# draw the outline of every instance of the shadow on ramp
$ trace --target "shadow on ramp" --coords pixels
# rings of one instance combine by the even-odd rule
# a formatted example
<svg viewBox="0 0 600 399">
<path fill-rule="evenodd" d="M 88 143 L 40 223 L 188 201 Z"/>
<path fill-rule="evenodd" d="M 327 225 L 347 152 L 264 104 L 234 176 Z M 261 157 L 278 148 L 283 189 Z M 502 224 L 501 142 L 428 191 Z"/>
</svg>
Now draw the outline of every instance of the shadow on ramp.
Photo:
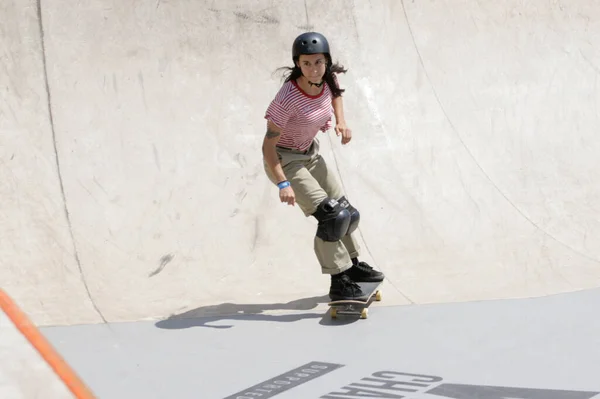
<svg viewBox="0 0 600 399">
<path fill-rule="evenodd" d="M 285 303 L 263 304 L 246 304 L 224 303 L 223 304 L 201 307 L 179 314 L 173 315 L 166 319 L 156 323 L 157 327 L 163 329 L 184 329 L 194 327 L 205 327 L 221 329 L 225 329 L 233 327 L 233 325 L 211 324 L 224 320 L 257 321 L 280 322 L 294 322 L 306 319 L 329 318 L 328 312 L 324 317 L 323 313 L 264 314 L 264 312 L 271 311 L 283 311 L 287 310 L 295 312 L 298 311 L 315 309 L 320 304 L 325 304 L 329 302 L 328 294 L 322 296 L 299 299 Z M 323 320 L 320 324 L 329 325 L 332 320 Z"/>
</svg>

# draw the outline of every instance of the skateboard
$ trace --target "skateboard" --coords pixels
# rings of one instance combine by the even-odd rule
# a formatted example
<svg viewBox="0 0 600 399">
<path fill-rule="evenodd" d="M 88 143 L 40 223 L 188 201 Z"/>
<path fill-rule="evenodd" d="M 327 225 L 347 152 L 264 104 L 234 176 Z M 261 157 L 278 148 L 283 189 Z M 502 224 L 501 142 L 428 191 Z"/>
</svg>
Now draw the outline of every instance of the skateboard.
<svg viewBox="0 0 600 399">
<path fill-rule="evenodd" d="M 364 300 L 338 300 L 329 302 L 328 305 L 331 309 L 330 313 L 332 318 L 336 318 L 338 314 L 359 315 L 361 319 L 366 319 L 368 316 L 368 307 L 371 302 L 371 300 L 374 296 L 376 301 L 381 301 L 382 297 L 380 287 L 383 282 L 359 282 L 358 284 L 363 292 L 365 292 L 366 296 Z"/>
</svg>

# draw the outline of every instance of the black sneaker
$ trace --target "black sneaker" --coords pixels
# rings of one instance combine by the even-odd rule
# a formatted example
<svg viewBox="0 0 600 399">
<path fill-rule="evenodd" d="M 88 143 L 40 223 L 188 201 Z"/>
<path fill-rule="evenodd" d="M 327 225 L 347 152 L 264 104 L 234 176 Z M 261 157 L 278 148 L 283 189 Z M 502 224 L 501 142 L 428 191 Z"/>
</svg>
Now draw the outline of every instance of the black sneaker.
<svg viewBox="0 0 600 399">
<path fill-rule="evenodd" d="M 359 262 L 353 258 L 353 266 L 348 270 L 346 272 L 351 279 L 356 282 L 379 282 L 383 281 L 385 277 L 383 273 L 375 270 L 369 265 L 365 262 Z"/>
<path fill-rule="evenodd" d="M 366 296 L 364 292 L 361 290 L 359 285 L 355 282 L 344 272 L 339 275 L 333 276 L 332 275 L 329 296 L 332 301 L 343 300 L 365 300 Z"/>
</svg>

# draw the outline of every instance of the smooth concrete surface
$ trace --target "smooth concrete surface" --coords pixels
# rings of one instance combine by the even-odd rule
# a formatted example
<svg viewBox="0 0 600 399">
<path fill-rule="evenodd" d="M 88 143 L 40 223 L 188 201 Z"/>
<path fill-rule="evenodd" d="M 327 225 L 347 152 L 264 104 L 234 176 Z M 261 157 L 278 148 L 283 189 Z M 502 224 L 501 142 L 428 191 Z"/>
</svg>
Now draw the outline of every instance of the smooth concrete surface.
<svg viewBox="0 0 600 399">
<path fill-rule="evenodd" d="M 191 319 L 176 318 L 168 320 L 110 324 L 48 327 L 43 329 L 44 334 L 100 398 L 179 398 L 236 399 L 267 398 L 278 392 L 277 399 L 305 398 L 508 399 L 600 399 L 600 319 L 597 315 L 600 304 L 600 288 L 576 293 L 554 295 L 542 298 L 388 307 L 384 300 L 371 305 L 368 320 L 348 317 L 333 319 L 326 313 L 309 309 L 281 315 L 247 314 Z M 312 362 L 339 366 L 307 382 L 308 373 L 281 375 Z M 399 373 L 421 375 L 421 385 L 402 385 L 414 378 Z M 294 383 L 299 385 L 283 390 Z"/>
<path fill-rule="evenodd" d="M 330 40 L 334 57 L 350 70 L 339 78 L 346 90 L 343 107 L 354 139 L 344 147 L 333 131 L 319 135 L 324 156 L 362 216 L 358 235 L 363 258 L 385 272 L 396 292 L 387 304 L 436 303 L 540 296 L 597 287 L 600 282 L 600 141 L 598 137 L 600 49 L 600 5 L 591 2 L 509 1 L 500 3 L 419 1 L 415 2 L 288 1 L 245 1 L 71 2 L 52 0 L 39 3 L 32 1 L 8 2 L 2 9 L 2 98 L 1 222 L 2 284 L 38 325 L 60 325 L 159 318 L 224 303 L 257 304 L 286 303 L 327 293 L 329 281 L 321 272 L 312 248 L 316 221 L 302 216 L 298 208 L 283 205 L 262 170 L 261 145 L 265 130 L 264 112 L 282 82 L 274 69 L 289 64 L 292 39 L 307 28 L 322 31 Z"/>
<path fill-rule="evenodd" d="M 594 317 L 575 318 L 597 298 L 595 288 L 600 287 L 600 100 L 600 3 L 585 1 L 377 1 L 256 0 L 127 2 L 108 0 L 89 2 L 4 0 L 0 10 L 0 285 L 38 326 L 65 326 L 47 331 L 102 393 L 142 389 L 193 394 L 188 388 L 226 395 L 315 360 L 346 365 L 287 392 L 329 392 L 383 367 L 437 374 L 454 382 L 597 390 L 590 366 L 597 357 L 597 324 Z M 305 30 L 319 30 L 330 39 L 334 59 L 350 69 L 338 78 L 345 89 L 344 111 L 354 139 L 343 147 L 333 131 L 319 134 L 322 153 L 362 216 L 358 236 L 364 259 L 387 274 L 385 300 L 377 305 L 378 317 L 337 328 L 319 325 L 330 278 L 322 275 L 312 248 L 316 221 L 279 202 L 277 190 L 263 174 L 261 146 L 265 130 L 264 111 L 282 83 L 277 68 L 291 64 L 291 40 Z M 192 324 L 231 314 L 239 328 L 169 330 L 156 320 L 190 318 Z M 553 316 L 558 302 L 544 297 L 569 293 L 580 301 L 565 316 L 577 321 L 578 329 Z M 120 357 L 118 382 L 86 374 Z M 80 334 L 107 334 L 104 341 L 87 340 L 79 358 L 70 351 L 81 348 Z M 406 336 L 406 311 L 422 322 Z M 450 309 L 476 309 L 478 319 L 466 319 Z M 466 335 L 462 325 L 477 326 L 488 319 L 479 335 Z M 376 351 L 358 351 L 353 344 L 365 337 Z M 534 302 L 545 319 L 521 309 Z M 220 373 L 228 378 L 225 388 L 212 379 Z M 500 316 L 514 318 L 502 328 L 495 322 Z M 156 339 L 162 351 L 143 352 Z M 249 352 L 258 341 L 266 357 Z M 424 319 L 431 309 L 449 309 L 449 313 L 436 310 L 435 319 Z M 235 372 L 230 364 L 239 364 L 246 373 Z M 488 369 L 478 367 L 486 361 L 497 362 Z M 244 314 L 261 323 L 238 320 Z M 101 359 L 87 364 L 84 354 Z M 228 358 L 227 367 L 213 363 Z M 316 319 L 301 316 L 314 311 Z"/>
<path fill-rule="evenodd" d="M 57 167 L 57 151 L 60 147 L 60 133 L 52 129 L 47 82 L 51 79 L 46 73 L 44 65 L 45 59 L 36 0 L 3 0 L 0 12 L 0 146 L 0 285 L 22 308 L 35 324 L 82 322 L 95 322 L 99 320 L 84 286 L 83 270 L 78 267 L 73 238 L 66 216 L 66 204 Z"/>
<path fill-rule="evenodd" d="M 73 395 L 51 368 L 3 311 L 0 310 L 0 399 L 73 399 Z"/>
</svg>

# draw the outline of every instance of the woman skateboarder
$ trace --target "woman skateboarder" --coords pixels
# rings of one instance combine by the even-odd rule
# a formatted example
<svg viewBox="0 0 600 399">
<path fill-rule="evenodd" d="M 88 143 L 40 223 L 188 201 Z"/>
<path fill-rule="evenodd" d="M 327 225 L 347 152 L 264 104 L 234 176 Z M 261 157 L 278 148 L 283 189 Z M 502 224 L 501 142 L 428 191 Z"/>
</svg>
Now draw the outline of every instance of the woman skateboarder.
<svg viewBox="0 0 600 399">
<path fill-rule="evenodd" d="M 351 140 L 351 130 L 347 128 L 343 112 L 342 93 L 335 74 L 347 71 L 342 67 L 333 63 L 328 43 L 324 35 L 314 32 L 300 34 L 294 41 L 292 48 L 293 67 L 283 69 L 290 71 L 283 84 L 266 110 L 267 129 L 262 148 L 265 171 L 270 181 L 278 187 L 281 202 L 293 205 L 297 204 L 306 217 L 313 216 L 318 223 L 314 241 L 314 250 L 323 273 L 331 275 L 331 283 L 329 295 L 332 300 L 359 299 L 365 295 L 356 282 L 382 281 L 385 277 L 366 263 L 358 260 L 359 246 L 353 234 L 359 222 L 360 214 L 349 202 L 336 178 L 319 152 L 318 131 L 325 132 L 332 126 L 332 115 L 336 117 L 336 134 L 342 136 L 341 142 L 345 145 Z"/>
</svg>

